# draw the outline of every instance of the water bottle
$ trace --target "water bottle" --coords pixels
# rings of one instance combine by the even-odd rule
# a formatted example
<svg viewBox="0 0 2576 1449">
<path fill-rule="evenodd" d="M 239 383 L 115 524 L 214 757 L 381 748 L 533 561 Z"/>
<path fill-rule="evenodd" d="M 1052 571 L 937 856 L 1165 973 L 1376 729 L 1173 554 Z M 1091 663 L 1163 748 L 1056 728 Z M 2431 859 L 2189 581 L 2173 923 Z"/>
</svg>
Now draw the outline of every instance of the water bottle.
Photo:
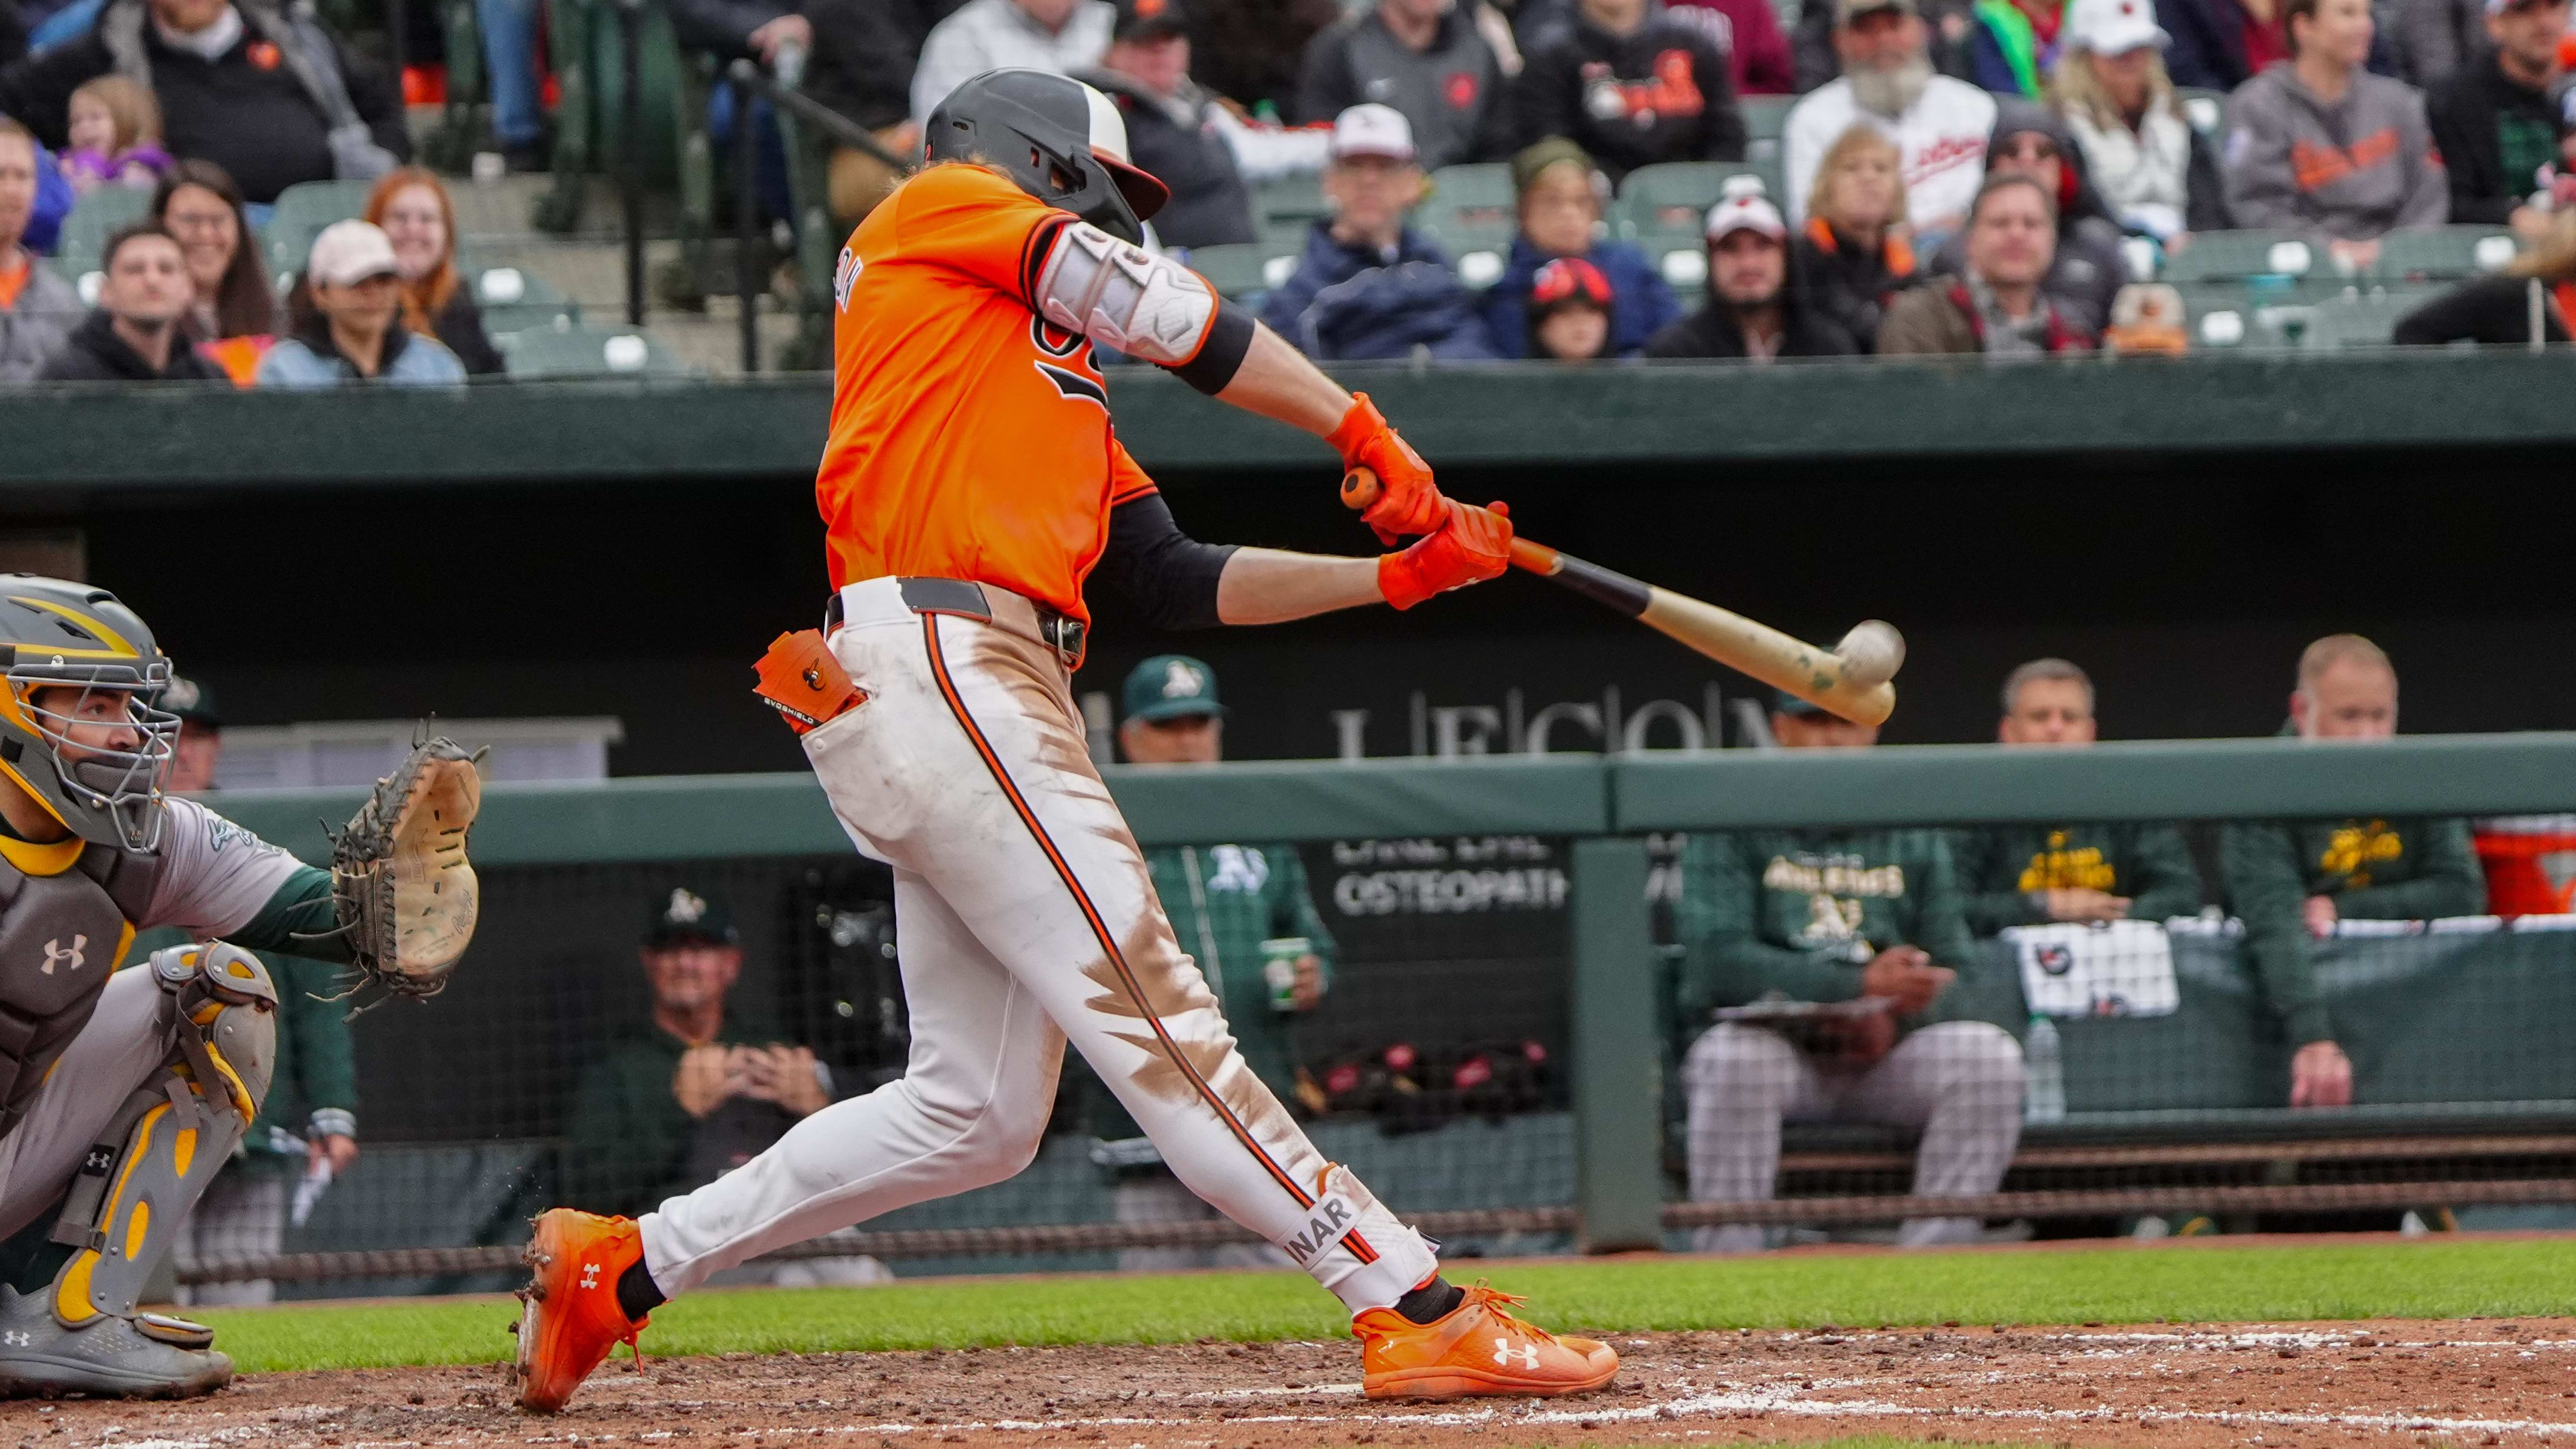
<svg viewBox="0 0 2576 1449">
<path fill-rule="evenodd" d="M 2026 1123 L 2044 1123 L 2062 1120 L 2066 1109 L 2059 1034 L 2053 1020 L 2046 1015 L 2032 1014 L 2023 1044 L 2026 1071 L 2025 1118 Z"/>
</svg>

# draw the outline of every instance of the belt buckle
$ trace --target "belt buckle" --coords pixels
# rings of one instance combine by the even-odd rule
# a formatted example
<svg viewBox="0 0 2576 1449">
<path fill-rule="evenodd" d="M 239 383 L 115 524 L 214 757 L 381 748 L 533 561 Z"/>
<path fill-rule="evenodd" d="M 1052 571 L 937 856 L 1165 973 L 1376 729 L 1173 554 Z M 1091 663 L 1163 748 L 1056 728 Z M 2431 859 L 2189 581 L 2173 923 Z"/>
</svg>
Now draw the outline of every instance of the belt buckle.
<svg viewBox="0 0 2576 1449">
<path fill-rule="evenodd" d="M 1078 667 L 1084 653 L 1086 627 L 1081 621 L 1059 614 L 1050 614 L 1045 621 L 1045 630 L 1052 645 L 1068 668 Z"/>
</svg>

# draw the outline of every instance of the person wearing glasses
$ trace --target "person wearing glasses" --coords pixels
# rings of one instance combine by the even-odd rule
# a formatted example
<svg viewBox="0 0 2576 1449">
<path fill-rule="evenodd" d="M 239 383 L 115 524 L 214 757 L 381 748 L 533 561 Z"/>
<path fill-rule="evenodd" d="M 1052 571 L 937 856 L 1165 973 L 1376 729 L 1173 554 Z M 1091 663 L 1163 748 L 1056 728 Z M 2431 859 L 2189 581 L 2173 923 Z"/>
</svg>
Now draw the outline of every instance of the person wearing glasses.
<svg viewBox="0 0 2576 1449">
<path fill-rule="evenodd" d="M 2006 98 L 2000 104 L 1987 155 L 1987 176 L 2024 175 L 2036 180 L 2055 205 L 2057 235 L 2053 259 L 2040 290 L 2072 328 L 2098 337 L 2109 319 L 2113 300 L 2127 279 L 2120 244 L 2123 233 L 2090 181 L 2083 153 L 2059 116 L 2040 106 Z M 1928 270 L 1934 276 L 1964 274 L 1968 239 L 1961 233 L 1936 251 Z"/>
</svg>

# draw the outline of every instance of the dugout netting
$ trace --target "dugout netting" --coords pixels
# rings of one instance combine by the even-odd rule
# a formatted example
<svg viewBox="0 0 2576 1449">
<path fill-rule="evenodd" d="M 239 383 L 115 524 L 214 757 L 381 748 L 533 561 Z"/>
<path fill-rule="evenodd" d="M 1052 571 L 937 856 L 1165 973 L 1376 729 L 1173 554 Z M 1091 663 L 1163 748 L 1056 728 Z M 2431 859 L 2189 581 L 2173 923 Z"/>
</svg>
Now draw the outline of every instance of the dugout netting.
<svg viewBox="0 0 2576 1449">
<path fill-rule="evenodd" d="M 2576 837 L 2559 818 L 2495 819 L 2499 808 L 2560 809 L 2556 776 L 2403 749 L 2320 762 L 2227 744 L 2291 783 L 2250 791 L 2230 766 L 2139 768 L 2116 746 L 2009 789 L 1977 777 L 1957 750 L 1879 751 L 1839 793 L 1825 761 L 1679 760 L 1211 771 L 1132 812 L 1149 839 L 1180 845 L 1172 819 L 1244 820 L 1231 791 L 1271 789 L 1337 953 L 1331 991 L 1293 1024 L 1297 1108 L 1320 1147 L 1461 1256 L 1651 1245 L 1726 1248 L 1830 1239 L 1892 1241 L 1939 1220 L 1970 1236 L 2576 1224 L 2576 1061 L 2563 1048 L 2576 1008 Z M 650 1020 L 636 950 L 651 904 L 678 888 L 725 899 L 745 944 L 727 1035 L 811 1046 L 844 1096 L 893 1079 L 905 1049 L 888 874 L 847 853 L 579 861 L 525 858 L 502 840 L 485 871 L 485 914 L 472 956 L 441 999 L 368 1012 L 354 1023 L 365 1153 L 290 1226 L 198 1245 L 181 1276 L 211 1288 L 265 1276 L 283 1297 L 486 1290 L 508 1286 L 527 1216 L 568 1193 L 584 1078 Z M 1039 1160 L 1013 1181 L 897 1212 L 743 1272 L 769 1281 L 848 1282 L 893 1274 L 1160 1267 L 1252 1261 L 1244 1235 L 1104 1153 L 1084 1105 L 1097 1085 L 1071 1065 Z M 2009 818 L 2008 810 L 2102 801 L 2152 777 L 2201 889 L 2186 908 L 2119 924 L 2000 922 L 1996 880 L 1948 884 L 1986 903 L 1979 927 L 1942 940 L 1939 924 L 1887 910 L 1932 890 L 1931 862 L 1974 832 L 2042 842 L 2076 814 Z M 2397 818 L 2364 812 L 2313 837 L 2381 876 L 2380 905 L 2437 899 L 2403 891 L 2429 801 L 2461 806 L 2478 910 L 2351 917 L 2300 941 L 2304 977 L 2260 958 L 2279 945 L 2236 909 L 2222 799 L 2264 812 L 2285 802 L 2354 805 L 2382 780 Z M 1919 1013 L 1856 1009 L 1782 961 L 1934 942 L 1950 983 Z M 2348 1106 L 2292 1106 L 2294 1037 L 2324 1019 L 2351 1068 Z M 1640 858 L 1634 886 L 1587 896 L 1576 843 L 1614 835 Z M 1585 828 L 1540 799 L 1579 767 L 1598 772 L 1601 818 Z M 1423 822 L 1545 827 L 1331 835 L 1319 825 Z M 2046 859 L 2013 860 L 2006 884 L 2048 890 Z M 485 841 L 518 828 L 503 790 Z M 1681 816 L 1734 828 L 1661 830 Z M 1902 1083 L 1868 1081 L 1902 1058 Z"/>
</svg>

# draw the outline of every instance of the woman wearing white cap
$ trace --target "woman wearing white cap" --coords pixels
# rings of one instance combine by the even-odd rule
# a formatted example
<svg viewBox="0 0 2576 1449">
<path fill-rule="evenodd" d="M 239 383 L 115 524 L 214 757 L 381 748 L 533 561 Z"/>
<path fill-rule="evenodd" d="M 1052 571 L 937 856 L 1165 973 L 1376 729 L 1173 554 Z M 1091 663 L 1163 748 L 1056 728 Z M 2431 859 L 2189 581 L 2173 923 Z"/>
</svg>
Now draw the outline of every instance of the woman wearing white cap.
<svg viewBox="0 0 2576 1449">
<path fill-rule="evenodd" d="M 401 271 L 389 237 L 381 228 L 361 220 L 343 220 L 324 229 L 313 242 L 307 268 L 291 301 L 292 335 L 279 341 L 262 359 L 255 378 L 255 386 L 317 388 L 372 382 L 398 386 L 463 384 L 466 369 L 456 355 L 434 338 L 409 332 L 401 323 Z"/>
<path fill-rule="evenodd" d="M 2171 37 L 2159 26 L 2151 0 L 2072 0 L 2063 31 L 2064 45 L 2052 75 L 2051 99 L 2081 148 L 2090 179 L 2122 226 L 2170 241 L 2181 234 L 2229 227 L 2222 177 L 2214 150 L 2185 117 L 2162 57 Z"/>
</svg>

